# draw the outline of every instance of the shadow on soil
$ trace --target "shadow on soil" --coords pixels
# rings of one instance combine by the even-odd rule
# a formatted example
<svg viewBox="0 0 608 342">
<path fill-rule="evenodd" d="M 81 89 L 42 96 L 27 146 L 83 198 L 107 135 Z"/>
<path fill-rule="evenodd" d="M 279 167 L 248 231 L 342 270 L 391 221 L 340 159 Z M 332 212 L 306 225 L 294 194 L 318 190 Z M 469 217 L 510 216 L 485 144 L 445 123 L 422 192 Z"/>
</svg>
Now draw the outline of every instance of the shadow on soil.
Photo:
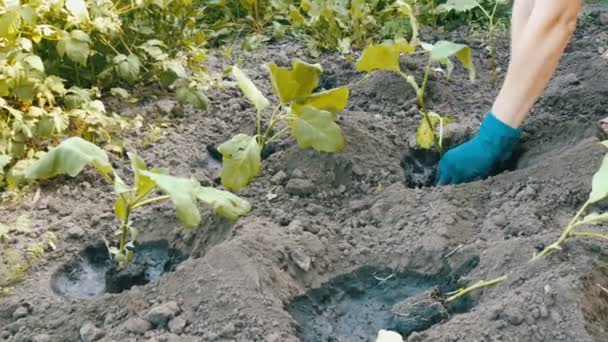
<svg viewBox="0 0 608 342">
<path fill-rule="evenodd" d="M 583 295 L 581 303 L 582 305 L 583 316 L 585 319 L 585 327 L 588 332 L 597 342 L 606 341 L 606 335 L 608 332 L 608 267 L 605 263 L 608 258 L 603 258 L 601 265 L 596 266 L 594 270 L 582 279 L 583 283 Z"/>
<path fill-rule="evenodd" d="M 143 285 L 159 279 L 163 273 L 174 271 L 176 266 L 186 258 L 179 250 L 171 249 L 167 241 L 154 241 L 140 244 L 135 247 L 135 258 L 125 269 L 119 269 L 117 264 L 111 260 L 108 250 L 103 243 L 89 246 L 74 259 L 60 268 L 52 277 L 52 288 L 57 293 L 68 298 L 84 299 L 96 297 L 106 293 L 119 293 L 129 289 L 134 286 Z"/>
<path fill-rule="evenodd" d="M 407 302 L 408 298 L 427 293 L 435 293 L 439 295 L 459 288 L 458 279 L 475 268 L 480 260 L 474 256 L 468 263 L 459 270 L 451 272 L 444 272 L 430 276 L 412 272 L 392 273 L 388 270 L 368 267 L 335 278 L 320 288 L 310 290 L 307 294 L 296 298 L 288 305 L 287 310 L 297 322 L 297 335 L 304 342 L 373 341 L 380 329 L 396 330 L 405 337 L 416 331 L 421 331 L 448 319 L 450 314 L 466 312 L 474 306 L 473 301 L 467 298 L 457 301 L 452 305 L 445 306 L 436 300 L 429 300 L 429 305 L 408 306 L 400 305 Z"/>
</svg>

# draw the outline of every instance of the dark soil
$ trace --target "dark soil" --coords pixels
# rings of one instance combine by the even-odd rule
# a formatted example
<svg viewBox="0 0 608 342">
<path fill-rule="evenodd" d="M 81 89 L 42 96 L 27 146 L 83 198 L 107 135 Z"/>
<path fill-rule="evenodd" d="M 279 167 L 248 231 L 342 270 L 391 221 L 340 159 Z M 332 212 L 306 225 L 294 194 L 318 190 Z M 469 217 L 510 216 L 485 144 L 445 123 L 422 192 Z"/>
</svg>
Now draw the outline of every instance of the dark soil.
<svg viewBox="0 0 608 342">
<path fill-rule="evenodd" d="M 378 72 L 362 83 L 352 63 L 335 54 L 325 54 L 316 60 L 305 55 L 305 49 L 292 41 L 278 42 L 255 52 L 240 52 L 242 67 L 267 95 L 271 85 L 261 63 L 273 61 L 285 66 L 294 57 L 323 64 L 327 86 L 352 85 L 350 105 L 338 119 L 348 142 L 344 153 L 334 155 L 300 150 L 289 136 L 276 142 L 281 147 L 264 159 L 262 175 L 239 194 L 253 203 L 253 213 L 233 224 L 220 220 L 201 204 L 204 222 L 192 232 L 181 228 L 170 204 L 145 208 L 133 217 L 133 226 L 147 228 L 140 233 L 142 241 L 162 240 L 189 257 L 172 272 L 165 273 L 159 279 L 117 294 L 107 293 L 85 300 L 67 298 L 52 291 L 53 274 L 81 253 L 83 247 L 104 239 L 114 241 L 113 190 L 92 169 L 74 179 L 62 178 L 45 183 L 37 196 L 33 190 L 20 205 L 2 205 L 0 219 L 10 223 L 25 212 L 31 215 L 31 232 L 11 238 L 12 247 L 25 246 L 48 230 L 58 234 L 57 248 L 27 274 L 28 280 L 16 287 L 12 296 L 0 299 L 0 341 L 74 342 L 93 337 L 100 341 L 182 341 L 295 342 L 303 340 L 302 319 L 289 306 L 307 293 L 323 293 L 324 289 L 365 266 L 420 275 L 406 284 L 385 282 L 389 292 L 366 290 L 358 300 L 340 301 L 341 291 L 327 292 L 326 304 L 353 309 L 337 320 L 322 320 L 332 314 L 324 306 L 312 320 L 328 331 L 340 331 L 343 342 L 370 335 L 384 323 L 392 304 L 442 282 L 416 280 L 441 274 L 447 264 L 457 270 L 478 255 L 479 265 L 458 278 L 458 286 L 511 273 L 507 281 L 471 295 L 475 304 L 468 312 L 448 311 L 449 318 L 410 335 L 410 341 L 473 341 L 534 342 L 549 341 L 604 342 L 608 333 L 608 296 L 598 285 L 608 288 L 604 241 L 571 240 L 563 251 L 533 263 L 528 262 L 539 245 L 552 243 L 587 197 L 593 176 L 607 150 L 598 144 L 594 122 L 608 116 L 608 61 L 601 56 L 608 47 L 608 34 L 598 17 L 607 15 L 605 4 L 583 13 L 575 39 L 568 48 L 557 73 L 523 128 L 522 153 L 509 170 L 487 179 L 456 186 L 416 189 L 406 186 L 401 163 L 419 121 L 413 93 L 399 76 Z M 255 110 L 237 89 L 209 89 L 210 111 L 201 113 L 188 108 L 173 120 L 165 139 L 145 148 L 142 133 L 127 138 L 127 148 L 137 150 L 152 167 L 169 167 L 173 175 L 192 176 L 204 184 L 215 184 L 218 167 L 210 166 L 208 146 L 227 140 L 237 132 L 251 132 L 255 124 Z M 458 134 L 475 134 L 498 90 L 490 84 L 489 60 L 483 40 L 466 38 L 474 49 L 479 77 L 475 83 L 469 82 L 465 71 L 457 67 L 449 81 L 437 72 L 429 82 L 428 108 L 457 120 L 447 128 Z M 155 117 L 159 102 L 172 99 L 149 97 L 145 102 L 118 108 L 120 112 Z M 215 73 L 230 65 L 219 52 L 211 52 L 206 66 Z M 402 66 L 420 78 L 426 61 L 404 57 Z M 501 78 L 508 60 L 508 41 L 502 37 L 497 44 Z M 422 34 L 427 42 L 450 37 L 452 33 Z M 372 275 L 358 274 L 358 285 L 378 282 Z M 114 158 L 120 170 L 128 169 L 127 158 Z M 366 330 L 357 335 L 348 335 L 345 325 Z M 368 314 L 358 309 L 365 305 L 378 314 Z M 381 306 L 385 294 L 392 303 Z"/>
<path fill-rule="evenodd" d="M 68 262 L 53 275 L 52 286 L 55 292 L 66 297 L 81 299 L 96 297 L 106 293 L 119 293 L 138 285 L 144 285 L 150 282 L 159 280 L 162 274 L 175 270 L 176 266 L 184 260 L 184 256 L 177 250 L 170 249 L 167 241 L 154 241 L 136 245 L 134 249 L 135 257 L 124 269 L 119 268 L 117 264 L 111 260 L 107 247 L 102 243 L 94 245 L 88 247 L 73 260 Z"/>
</svg>

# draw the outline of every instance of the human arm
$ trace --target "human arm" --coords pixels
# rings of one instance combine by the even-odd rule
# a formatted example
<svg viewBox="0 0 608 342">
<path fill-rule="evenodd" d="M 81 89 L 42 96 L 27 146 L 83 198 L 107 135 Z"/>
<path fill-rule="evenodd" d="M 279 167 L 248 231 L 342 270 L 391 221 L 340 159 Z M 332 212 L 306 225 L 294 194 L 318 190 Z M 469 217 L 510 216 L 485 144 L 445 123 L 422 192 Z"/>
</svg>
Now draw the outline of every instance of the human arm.
<svg viewBox="0 0 608 342">
<path fill-rule="evenodd" d="M 492 110 L 481 125 L 478 135 L 470 141 L 447 152 L 439 162 L 439 185 L 456 184 L 470 181 L 487 176 L 498 162 L 509 158 L 520 136 L 519 128 L 528 115 L 531 108 L 545 88 L 549 80 L 554 73 L 566 47 L 574 32 L 579 11 L 582 5 L 582 0 L 535 0 L 532 8 L 528 2 L 534 0 L 516 0 L 512 21 L 513 28 L 511 59 L 503 85 L 493 105 Z"/>
</svg>

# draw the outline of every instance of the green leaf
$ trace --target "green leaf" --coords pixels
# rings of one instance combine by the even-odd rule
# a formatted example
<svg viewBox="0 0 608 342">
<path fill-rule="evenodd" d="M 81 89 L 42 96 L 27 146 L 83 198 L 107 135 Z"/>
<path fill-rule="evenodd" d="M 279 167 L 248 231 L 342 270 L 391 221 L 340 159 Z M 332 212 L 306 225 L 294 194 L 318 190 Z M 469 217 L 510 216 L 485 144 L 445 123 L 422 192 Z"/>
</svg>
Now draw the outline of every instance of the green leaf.
<svg viewBox="0 0 608 342">
<path fill-rule="evenodd" d="M 121 54 L 114 57 L 113 61 L 115 65 L 116 72 L 120 78 L 131 84 L 138 80 L 140 72 L 141 64 L 139 59 L 136 55 L 132 54 L 126 56 Z"/>
<path fill-rule="evenodd" d="M 86 65 L 88 58 L 91 53 L 90 48 L 90 38 L 88 34 L 80 30 L 74 30 L 69 33 L 64 33 L 60 39 L 56 46 L 58 54 L 62 57 L 66 55 L 71 60 L 84 66 Z"/>
<path fill-rule="evenodd" d="M 437 7 L 438 12 L 448 12 L 452 10 L 459 12 L 464 12 L 469 11 L 479 6 L 478 0 L 447 0 L 445 3 Z"/>
<path fill-rule="evenodd" d="M 4 38 L 9 39 L 13 38 L 19 34 L 22 22 L 20 14 L 16 11 L 8 11 L 0 16 L 0 38 Z"/>
<path fill-rule="evenodd" d="M 350 91 L 348 87 L 341 87 L 317 93 L 303 99 L 295 100 L 292 106 L 292 110 L 296 113 L 301 113 L 304 107 L 310 106 L 320 110 L 328 111 L 334 113 L 344 110 L 348 102 Z"/>
<path fill-rule="evenodd" d="M 196 108 L 201 110 L 206 111 L 208 107 L 208 99 L 203 92 L 195 87 L 189 86 L 185 86 L 177 89 L 176 94 L 178 102 L 183 105 L 190 104 Z"/>
<path fill-rule="evenodd" d="M 122 88 L 111 88 L 111 90 L 110 91 L 112 96 L 118 97 L 124 99 L 129 99 L 130 97 L 130 95 L 128 91 Z"/>
<path fill-rule="evenodd" d="M 201 217 L 196 204 L 197 190 L 201 185 L 195 180 L 186 178 L 175 177 L 168 175 L 160 174 L 148 171 L 140 171 L 141 174 L 155 182 L 158 187 L 171 198 L 176 208 L 176 213 L 178 218 L 185 227 L 190 228 L 196 227 L 201 221 Z"/>
<path fill-rule="evenodd" d="M 429 122 L 423 117 L 416 131 L 416 141 L 419 147 L 425 149 L 429 149 L 435 146 L 436 141 L 435 136 L 436 125 L 440 122 L 439 116 L 429 115 L 429 119 L 431 127 L 429 126 Z"/>
<path fill-rule="evenodd" d="M 312 148 L 321 152 L 339 152 L 343 151 L 345 142 L 341 129 L 334 121 L 334 114 L 308 106 L 303 108 L 300 114 L 295 113 L 295 117 L 291 122 L 291 132 L 299 146 L 302 148 Z"/>
<path fill-rule="evenodd" d="M 235 191 L 239 191 L 250 183 L 253 178 L 257 176 L 261 168 L 261 148 L 255 137 L 253 137 L 243 134 L 238 134 L 228 141 L 218 146 L 218 151 L 223 155 L 223 167 L 221 177 L 223 185 Z"/>
<path fill-rule="evenodd" d="M 592 181 L 592 190 L 589 196 L 589 203 L 595 203 L 604 200 L 608 195 L 608 154 L 603 160 L 599 170 L 594 174 Z"/>
<path fill-rule="evenodd" d="M 31 55 L 26 56 L 23 60 L 29 67 L 36 70 L 40 72 L 44 72 L 45 70 L 44 65 L 41 58 L 39 56 L 31 54 Z"/>
<path fill-rule="evenodd" d="M 142 171 L 148 171 L 147 165 L 144 160 L 135 153 L 128 153 L 128 156 L 131 162 L 131 166 L 134 177 L 134 184 L 137 197 L 138 196 L 142 196 L 150 192 L 155 186 L 155 182 L 151 179 L 143 174 L 142 175 Z M 155 170 L 152 170 L 153 173 L 161 173 Z"/>
<path fill-rule="evenodd" d="M 27 170 L 26 177 L 29 179 L 45 179 L 64 174 L 74 177 L 80 173 L 85 166 L 89 165 L 94 167 L 108 179 L 113 170 L 107 155 L 102 149 L 95 145 L 78 137 L 73 137 L 67 139 L 34 162 L 32 166 Z"/>
<path fill-rule="evenodd" d="M 114 210 L 116 216 L 122 223 L 126 223 L 128 212 L 127 208 L 128 204 L 124 194 L 120 194 L 122 195 L 119 195 L 116 201 Z"/>
<path fill-rule="evenodd" d="M 356 65 L 357 70 L 360 72 L 370 72 L 376 70 L 380 70 L 400 72 L 401 70 L 399 62 L 400 55 L 403 53 L 410 53 L 415 51 L 415 48 L 405 41 L 394 44 L 389 44 L 373 45 L 366 48 Z"/>
<path fill-rule="evenodd" d="M 584 217 L 581 221 L 577 222 L 577 224 L 592 225 L 601 224 L 607 222 L 608 222 L 608 213 L 596 214 L 598 213 L 593 213 Z"/>
<path fill-rule="evenodd" d="M 6 181 L 9 189 L 18 189 L 21 184 L 27 183 L 28 178 L 27 176 L 27 172 L 34 162 L 32 159 L 21 159 L 14 165 L 9 170 L 6 175 Z"/>
<path fill-rule="evenodd" d="M 215 213 L 229 220 L 234 221 L 240 217 L 246 215 L 251 210 L 251 206 L 249 202 L 229 192 L 220 190 L 210 187 L 199 187 L 197 194 L 198 199 L 208 204 Z"/>
<path fill-rule="evenodd" d="M 297 98 L 308 97 L 317 86 L 322 70 L 321 66 L 317 64 L 309 64 L 299 60 L 295 60 L 292 64 L 292 70 L 280 67 L 275 64 L 270 64 L 268 67 L 273 88 L 283 104 L 287 104 Z"/>
<path fill-rule="evenodd" d="M 470 77 L 471 81 L 475 79 L 475 68 L 473 63 L 472 52 L 471 48 L 465 45 L 446 41 L 439 41 L 431 47 L 431 60 L 436 62 L 440 62 L 453 56 L 457 58 L 465 68 L 469 70 Z"/>
<path fill-rule="evenodd" d="M 66 8 L 69 12 L 72 15 L 81 23 L 89 22 L 89 13 L 86 4 L 84 0 L 66 0 L 65 3 Z"/>
<path fill-rule="evenodd" d="M 238 85 L 245 95 L 254 105 L 259 112 L 270 106 L 270 102 L 255 85 L 245 73 L 236 66 L 232 66 L 232 75 L 236 80 Z"/>
<path fill-rule="evenodd" d="M 6 166 L 12 161 L 12 157 L 9 155 L 0 154 L 0 174 L 1 174 L 5 173 L 3 171 Z"/>
</svg>

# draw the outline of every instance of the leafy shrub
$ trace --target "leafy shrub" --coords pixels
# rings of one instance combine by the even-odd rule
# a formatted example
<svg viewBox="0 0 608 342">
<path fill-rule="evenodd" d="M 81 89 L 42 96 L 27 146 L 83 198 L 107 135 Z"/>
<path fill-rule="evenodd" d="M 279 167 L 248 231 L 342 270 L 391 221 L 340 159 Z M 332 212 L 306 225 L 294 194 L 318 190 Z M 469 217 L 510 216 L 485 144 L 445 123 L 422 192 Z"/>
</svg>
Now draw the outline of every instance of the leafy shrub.
<svg viewBox="0 0 608 342">
<path fill-rule="evenodd" d="M 114 149 L 121 149 L 116 133 L 134 124 L 115 114 L 108 113 L 99 98 L 114 86 L 129 85 L 142 81 L 146 82 L 155 81 L 164 87 L 176 88 L 178 100 L 182 103 L 190 103 L 202 109 L 206 108 L 206 98 L 202 92 L 200 63 L 205 59 L 202 49 L 203 37 L 195 28 L 198 8 L 190 0 L 164 1 L 142 0 L 131 2 L 104 0 L 67 0 L 20 3 L 16 1 L 0 2 L 0 182 L 5 178 L 17 181 L 19 177 L 10 177 L 3 171 L 9 166 L 16 176 L 25 166 L 17 161 L 32 159 L 38 150 L 57 141 L 61 136 L 79 136 L 96 143 L 108 144 Z M 113 88 L 110 93 L 128 98 L 128 93 L 120 88 Z M 158 36 L 164 37 L 165 41 L 158 40 Z"/>
</svg>

